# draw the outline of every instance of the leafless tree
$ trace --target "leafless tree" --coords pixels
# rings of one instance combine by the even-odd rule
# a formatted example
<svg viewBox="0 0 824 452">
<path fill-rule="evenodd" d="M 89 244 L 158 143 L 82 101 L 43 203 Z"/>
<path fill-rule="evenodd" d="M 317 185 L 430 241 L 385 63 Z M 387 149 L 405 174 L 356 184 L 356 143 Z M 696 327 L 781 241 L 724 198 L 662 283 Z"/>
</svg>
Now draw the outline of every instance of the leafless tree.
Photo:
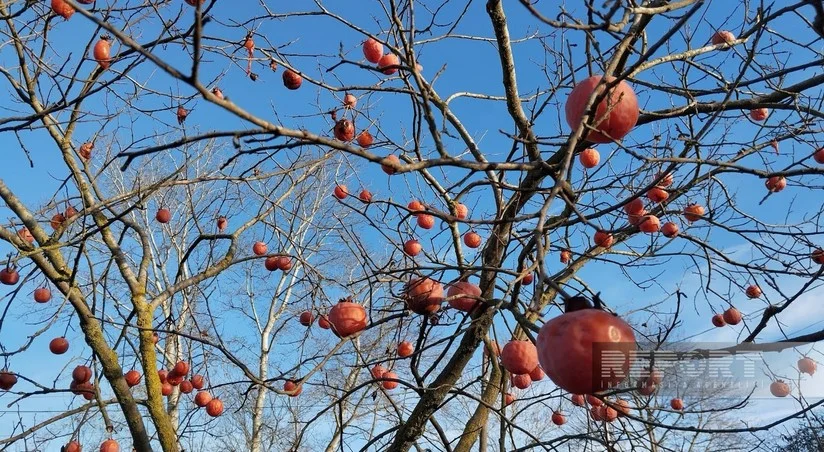
<svg viewBox="0 0 824 452">
<path fill-rule="evenodd" d="M 744 314 L 741 326 L 726 326 L 732 351 L 754 345 L 772 351 L 824 339 L 815 300 L 824 257 L 820 236 L 822 140 L 821 1 L 623 0 L 568 2 L 379 1 L 354 4 L 199 1 L 11 1 L 0 2 L 3 38 L 1 71 L 7 96 L 0 120 L 7 166 L 0 183 L 4 206 L 0 237 L 7 249 L 0 331 L 4 391 L 0 447 L 10 450 L 53 449 L 76 440 L 88 445 L 112 438 L 137 450 L 586 450 L 735 450 L 745 438 L 761 441 L 801 417 L 817 428 L 818 402 L 807 400 L 798 370 L 770 367 L 770 379 L 791 379 L 792 413 L 774 421 L 739 422 L 755 401 L 689 389 L 686 409 L 671 409 L 665 393 L 645 397 L 630 389 L 604 395 L 605 400 L 630 404 L 625 414 L 603 423 L 597 411 L 570 405 L 570 394 L 546 380 L 518 393 L 494 349 L 512 340 L 533 340 L 543 324 L 589 297 L 629 322 L 639 343 L 651 351 L 708 334 L 711 317 L 736 307 Z M 465 313 L 447 302 L 421 316 L 408 308 L 407 284 L 422 277 L 445 284 L 468 280 L 479 288 L 478 305 Z M 366 308 L 368 327 L 342 339 L 318 326 L 338 301 L 349 299 Z M 620 133 L 598 122 L 630 103 L 626 85 L 638 98 L 637 121 Z M 207 392 L 219 400 L 203 411 L 186 393 L 196 374 L 204 377 Z M 52 358 L 45 342 L 66 336 L 70 352 Z M 68 387 L 79 364 L 92 369 L 89 385 Z M 605 75 L 581 98 L 570 93 L 593 75 Z M 550 428 L 550 416 L 559 409 L 570 417 L 567 425 Z M 305 310 L 315 317 L 308 328 L 298 320 Z M 131 385 L 130 369 L 142 374 L 140 385 Z M 182 362 L 188 372 L 162 375 Z M 297 397 L 286 382 L 304 390 Z"/>
</svg>

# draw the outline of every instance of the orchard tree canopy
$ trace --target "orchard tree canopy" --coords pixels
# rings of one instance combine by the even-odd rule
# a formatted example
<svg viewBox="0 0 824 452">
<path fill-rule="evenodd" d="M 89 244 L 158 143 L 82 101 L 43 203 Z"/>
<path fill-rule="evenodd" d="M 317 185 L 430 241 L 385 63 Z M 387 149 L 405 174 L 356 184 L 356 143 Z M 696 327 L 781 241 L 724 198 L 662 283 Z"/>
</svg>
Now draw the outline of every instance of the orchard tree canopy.
<svg viewBox="0 0 824 452">
<path fill-rule="evenodd" d="M 822 374 L 815 374 L 824 332 L 821 275 L 824 262 L 823 1 L 705 0 L 435 1 L 0 0 L 3 168 L 0 172 L 0 241 L 0 450 L 200 451 L 753 450 L 793 431 L 821 432 Z M 713 365 L 720 377 L 692 371 L 718 351 L 761 353 L 741 370 Z M 699 350 L 691 359 L 673 352 L 666 362 L 653 352 Z"/>
</svg>

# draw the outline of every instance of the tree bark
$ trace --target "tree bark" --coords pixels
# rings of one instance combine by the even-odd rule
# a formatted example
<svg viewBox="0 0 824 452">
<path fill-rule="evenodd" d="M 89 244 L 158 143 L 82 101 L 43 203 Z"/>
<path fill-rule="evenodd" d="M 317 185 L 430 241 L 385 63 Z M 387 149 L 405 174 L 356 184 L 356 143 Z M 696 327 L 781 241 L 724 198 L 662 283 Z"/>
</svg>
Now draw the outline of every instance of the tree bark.
<svg viewBox="0 0 824 452">
<path fill-rule="evenodd" d="M 154 424 L 161 447 L 164 452 L 175 452 L 179 450 L 176 433 L 164 404 L 160 379 L 157 372 L 157 360 L 153 338 L 153 314 L 148 310 L 146 300 L 134 299 L 134 305 L 139 307 L 137 313 L 137 322 L 140 329 L 140 350 L 141 360 L 144 370 L 144 376 L 147 392 L 147 407 Z"/>
</svg>

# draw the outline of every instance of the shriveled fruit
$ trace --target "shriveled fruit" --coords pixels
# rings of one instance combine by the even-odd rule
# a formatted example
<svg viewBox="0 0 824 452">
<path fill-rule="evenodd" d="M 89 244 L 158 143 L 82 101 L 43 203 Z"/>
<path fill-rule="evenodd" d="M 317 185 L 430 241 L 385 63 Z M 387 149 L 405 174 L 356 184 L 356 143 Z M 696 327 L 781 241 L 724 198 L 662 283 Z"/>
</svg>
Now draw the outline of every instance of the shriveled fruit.
<svg viewBox="0 0 824 452">
<path fill-rule="evenodd" d="M 362 305 L 349 301 L 342 300 L 332 307 L 328 315 L 328 320 L 334 333 L 340 337 L 344 338 L 350 336 L 359 332 L 366 328 L 368 322 L 366 310 Z"/>
<path fill-rule="evenodd" d="M 444 298 L 443 286 L 438 282 L 432 279 L 425 277 L 414 279 L 407 283 L 404 289 L 404 297 L 408 308 L 416 313 L 425 315 L 432 314 L 438 311 Z"/>
<path fill-rule="evenodd" d="M 219 232 L 222 232 L 227 228 L 228 224 L 228 219 L 224 216 L 220 216 L 217 220 L 217 227 Z"/>
<path fill-rule="evenodd" d="M 93 49 L 93 56 L 95 60 L 101 68 L 105 70 L 109 68 L 112 60 L 110 56 L 111 46 L 110 37 L 106 36 L 102 36 L 95 45 Z"/>
<path fill-rule="evenodd" d="M 419 226 L 424 229 L 430 229 L 434 227 L 435 221 L 433 216 L 428 214 L 418 214 L 416 221 Z"/>
<path fill-rule="evenodd" d="M 44 303 L 48 302 L 51 298 L 51 293 L 49 289 L 44 287 L 42 287 L 34 290 L 34 300 L 39 303 Z"/>
<path fill-rule="evenodd" d="M 520 389 L 526 389 L 530 387 L 532 382 L 531 378 L 529 374 L 522 374 L 520 375 L 511 375 L 511 385 Z"/>
<path fill-rule="evenodd" d="M 512 374 L 527 374 L 539 365 L 538 351 L 535 345 L 530 341 L 512 340 L 503 347 L 501 354 L 501 359 L 503 367 Z"/>
<path fill-rule="evenodd" d="M 383 55 L 377 63 L 378 67 L 384 74 L 389 75 L 395 74 L 398 70 L 397 67 L 400 63 L 400 59 L 395 55 L 391 53 Z"/>
<path fill-rule="evenodd" d="M 600 160 L 600 155 L 597 150 L 591 148 L 587 148 L 579 154 L 579 160 L 582 166 L 588 169 L 594 168 L 599 164 Z"/>
<path fill-rule="evenodd" d="M 533 282 L 534 278 L 534 277 L 533 273 L 529 272 L 528 272 L 524 274 L 522 279 L 521 280 L 521 284 L 524 285 L 529 285 Z"/>
<path fill-rule="evenodd" d="M 417 200 L 412 200 L 414 201 L 409 202 L 407 206 L 408 209 L 413 212 L 421 212 L 425 210 L 425 205 L 421 202 Z"/>
<path fill-rule="evenodd" d="M 511 393 L 506 393 L 505 396 L 505 406 L 509 406 L 510 405 L 516 401 L 516 397 Z"/>
<path fill-rule="evenodd" d="M 0 390 L 4 390 L 6 391 L 11 390 L 18 380 L 17 376 L 7 370 L 2 370 L 4 371 L 0 371 Z"/>
<path fill-rule="evenodd" d="M 556 385 L 569 392 L 577 394 L 590 394 L 614 387 L 625 379 L 634 357 L 636 342 L 632 328 L 624 320 L 617 316 L 599 309 L 585 308 L 573 310 L 571 304 L 567 303 L 567 312 L 546 322 L 540 329 L 537 339 L 537 350 L 540 364 L 546 374 Z M 602 366 L 602 355 L 598 352 L 609 353 L 612 372 L 604 372 Z"/>
<path fill-rule="evenodd" d="M 374 63 L 378 63 L 383 55 L 384 48 L 382 44 L 371 37 L 363 42 L 362 48 L 364 56 L 369 62 Z"/>
<path fill-rule="evenodd" d="M 84 365 L 76 366 L 72 373 L 72 378 L 74 382 L 81 383 L 88 382 L 92 376 L 92 370 L 88 367 Z"/>
<path fill-rule="evenodd" d="M 759 298 L 762 294 L 762 291 L 758 285 L 751 285 L 747 287 L 745 292 L 748 298 L 753 299 Z"/>
<path fill-rule="evenodd" d="M 596 396 L 591 394 L 587 394 L 586 396 L 586 400 L 589 405 L 595 407 L 600 406 L 603 404 L 603 400 Z"/>
<path fill-rule="evenodd" d="M 677 410 L 680 411 L 684 409 L 684 404 L 682 399 L 678 398 L 674 398 L 670 400 L 670 405 L 673 410 Z"/>
<path fill-rule="evenodd" d="M 469 212 L 467 206 L 461 203 L 456 203 L 454 207 L 455 207 L 455 212 L 456 218 L 460 219 L 462 220 L 467 218 Z"/>
<path fill-rule="evenodd" d="M 375 365 L 370 371 L 370 373 L 374 379 L 378 379 L 388 370 L 383 367 L 383 366 L 379 365 Z"/>
<path fill-rule="evenodd" d="M 635 198 L 623 206 L 623 210 L 629 215 L 638 215 L 645 211 L 644 206 L 644 201 L 640 198 Z"/>
<path fill-rule="evenodd" d="M 474 231 L 470 231 L 465 234 L 463 240 L 465 245 L 470 248 L 477 248 L 482 244 L 482 239 L 480 235 Z"/>
<path fill-rule="evenodd" d="M 571 403 L 576 406 L 583 407 L 585 404 L 585 399 L 584 395 L 580 394 L 573 394 L 571 397 Z"/>
<path fill-rule="evenodd" d="M 661 228 L 661 232 L 665 237 L 670 238 L 676 237 L 679 233 L 679 228 L 676 223 L 670 222 L 666 222 Z"/>
<path fill-rule="evenodd" d="M 412 257 L 416 256 L 422 251 L 422 247 L 418 240 L 411 239 L 404 243 L 403 249 L 405 254 Z"/>
<path fill-rule="evenodd" d="M 786 187 L 787 183 L 786 179 L 782 176 L 772 176 L 765 181 L 765 185 L 769 192 L 776 193 L 781 191 Z"/>
<path fill-rule="evenodd" d="M 63 226 L 66 220 L 66 218 L 63 214 L 59 213 L 55 213 L 57 214 L 53 215 L 50 221 L 50 225 L 52 229 L 56 230 Z"/>
<path fill-rule="evenodd" d="M 84 142 L 78 149 L 78 153 L 81 158 L 85 160 L 91 160 L 92 152 L 94 148 L 94 144 L 91 142 Z"/>
<path fill-rule="evenodd" d="M 173 372 L 179 375 L 184 376 L 189 372 L 190 368 L 189 364 L 185 361 L 178 361 L 173 368 Z"/>
<path fill-rule="evenodd" d="M 253 253 L 258 256 L 261 256 L 266 254 L 268 250 L 266 243 L 258 241 L 254 243 L 253 248 Z"/>
<path fill-rule="evenodd" d="M 16 269 L 11 267 L 6 267 L 0 271 L 0 283 L 7 285 L 14 285 L 19 282 L 20 276 Z"/>
<path fill-rule="evenodd" d="M 50 351 L 54 354 L 61 355 L 67 352 L 69 348 L 69 342 L 63 337 L 59 337 L 51 340 L 49 346 Z"/>
<path fill-rule="evenodd" d="M 763 121 L 768 118 L 769 113 L 769 109 L 765 108 L 758 108 L 750 110 L 749 114 L 750 118 L 754 121 L 759 121 L 757 122 Z"/>
<path fill-rule="evenodd" d="M 95 387 L 93 384 L 86 382 L 88 383 L 78 384 L 81 390 L 81 394 L 84 399 L 88 401 L 95 399 L 95 392 L 94 394 Z"/>
<path fill-rule="evenodd" d="M 672 173 L 666 173 L 660 172 L 656 174 L 655 178 L 658 179 L 660 178 L 656 185 L 657 187 L 664 188 L 671 186 L 674 182 L 674 178 Z"/>
<path fill-rule="evenodd" d="M 112 439 L 108 439 L 101 444 L 100 448 L 100 452 L 119 452 L 120 450 L 119 444 L 114 440 Z"/>
<path fill-rule="evenodd" d="M 199 374 L 194 374 L 190 380 L 190 381 L 195 389 L 202 390 L 205 385 L 205 380 L 203 376 Z"/>
<path fill-rule="evenodd" d="M 804 357 L 799 359 L 797 364 L 798 366 L 799 372 L 809 374 L 810 376 L 814 375 L 815 371 L 817 370 L 817 365 L 815 361 L 808 357 Z"/>
<path fill-rule="evenodd" d="M 606 248 L 610 248 L 614 242 L 614 239 L 611 233 L 599 230 L 595 234 L 593 239 L 596 245 L 600 247 Z"/>
<path fill-rule="evenodd" d="M 545 376 L 545 374 L 540 366 L 538 366 L 530 372 L 529 375 L 532 381 L 541 381 Z"/>
<path fill-rule="evenodd" d="M 174 387 L 178 386 L 184 381 L 185 377 L 184 375 L 181 375 L 173 371 L 171 372 L 170 372 L 167 378 L 167 383 L 172 386 Z"/>
<path fill-rule="evenodd" d="M 396 170 L 389 165 L 393 164 L 397 166 L 401 164 L 399 157 L 395 155 L 391 154 L 383 158 L 381 165 L 382 170 L 388 175 L 392 175 L 396 173 Z"/>
<path fill-rule="evenodd" d="M 742 319 L 741 313 L 735 307 L 731 307 L 723 313 L 723 318 L 726 323 L 730 325 L 736 325 L 740 323 Z"/>
<path fill-rule="evenodd" d="M 217 417 L 221 415 L 224 410 L 224 406 L 222 401 L 217 398 L 213 398 L 206 406 L 206 411 L 209 416 L 213 417 Z"/>
<path fill-rule="evenodd" d="M 194 401 L 195 404 L 200 407 L 205 407 L 212 399 L 211 394 L 207 391 L 199 391 L 196 395 Z"/>
<path fill-rule="evenodd" d="M 282 80 L 285 87 L 290 90 L 295 90 L 299 89 L 302 83 L 302 77 L 296 72 L 290 69 L 288 69 L 282 73 Z"/>
<path fill-rule="evenodd" d="M 457 281 L 457 282 L 450 284 L 447 291 L 447 299 L 450 306 L 458 310 L 466 312 L 470 312 L 474 307 L 480 303 L 478 299 L 482 294 L 480 287 L 467 281 Z"/>
<path fill-rule="evenodd" d="M 351 109 L 355 108 L 357 104 L 357 97 L 350 93 L 346 93 L 344 97 L 343 102 L 344 107 Z"/>
<path fill-rule="evenodd" d="M 55 14 L 60 16 L 67 20 L 74 14 L 75 10 L 74 8 L 63 0 L 51 0 L 51 6 L 52 10 Z"/>
<path fill-rule="evenodd" d="M 348 189 L 346 185 L 338 184 L 334 189 L 333 194 L 337 199 L 342 200 L 346 198 L 348 194 Z"/>
<path fill-rule="evenodd" d="M 594 113 L 590 117 L 590 122 L 594 130 L 585 130 L 582 138 L 595 143 L 606 143 L 622 139 L 635 125 L 639 116 L 639 109 L 637 99 L 633 90 L 625 81 L 621 81 L 609 91 L 595 109 Z M 566 120 L 573 130 L 577 130 L 580 125 L 589 99 L 593 96 L 600 97 L 596 92 L 596 88 L 603 77 L 599 75 L 594 75 L 580 82 L 575 86 L 567 99 L 565 107 Z M 614 81 L 614 77 L 606 77 L 605 83 L 610 83 Z M 604 85 L 598 89 L 598 93 L 603 93 Z"/>
<path fill-rule="evenodd" d="M 667 191 L 662 188 L 658 187 L 654 187 L 647 192 L 647 198 L 651 200 L 652 202 L 659 203 L 663 202 L 668 199 L 669 195 Z"/>
<path fill-rule="evenodd" d="M 354 139 L 355 134 L 355 130 L 354 125 L 351 120 L 345 118 L 337 121 L 334 127 L 334 134 L 335 138 L 341 141 L 348 142 Z"/>
<path fill-rule="evenodd" d="M 727 30 L 719 30 L 712 35 L 711 40 L 712 45 L 729 44 L 735 41 L 736 37 L 733 33 Z M 729 47 L 719 50 L 729 50 Z"/>
<path fill-rule="evenodd" d="M 815 249 L 811 254 L 811 258 L 815 263 L 820 264 L 824 264 L 824 250 L 820 249 Z"/>
<path fill-rule="evenodd" d="M 358 199 L 366 203 L 370 203 L 372 199 L 372 193 L 365 189 L 362 189 L 358 196 Z"/>
<path fill-rule="evenodd" d="M 770 391 L 773 396 L 778 397 L 787 397 L 790 393 L 790 388 L 788 384 L 782 380 L 778 380 L 771 383 L 770 387 Z"/>
<path fill-rule="evenodd" d="M 368 148 L 374 143 L 374 139 L 370 132 L 366 130 L 361 131 L 357 137 L 357 141 L 358 145 L 364 148 Z"/>
<path fill-rule="evenodd" d="M 164 208 L 160 208 L 157 212 L 155 217 L 158 222 L 162 224 L 164 224 L 168 223 L 171 219 L 171 213 L 169 209 Z"/>
<path fill-rule="evenodd" d="M 292 267 L 292 262 L 289 256 L 281 255 L 276 256 L 276 268 L 284 272 L 288 272 Z"/>
<path fill-rule="evenodd" d="M 565 249 L 561 251 L 560 256 L 560 262 L 564 264 L 568 264 L 571 260 L 572 256 L 572 254 L 570 250 Z"/>
<path fill-rule="evenodd" d="M 396 381 L 383 380 L 381 384 L 384 389 L 389 390 L 396 389 L 400 384 Z M 383 374 L 381 378 L 386 379 L 397 379 L 398 377 L 396 373 L 392 371 L 388 371 Z"/>
<path fill-rule="evenodd" d="M 309 311 L 304 311 L 300 314 L 299 319 L 299 321 L 302 325 L 307 327 L 311 326 L 314 320 L 314 318 L 313 314 Z"/>
<path fill-rule="evenodd" d="M 20 228 L 17 232 L 18 237 L 30 244 L 34 243 L 35 239 L 27 227 Z"/>
<path fill-rule="evenodd" d="M 283 390 L 288 393 L 289 397 L 295 397 L 299 396 L 302 392 L 302 384 L 298 384 L 297 382 L 291 380 L 287 380 L 284 384 Z"/>
<path fill-rule="evenodd" d="M 659 231 L 660 225 L 660 221 L 657 216 L 653 215 L 645 215 L 640 221 L 639 225 L 639 229 L 643 232 L 648 233 L 655 233 Z"/>
<path fill-rule="evenodd" d="M 726 325 L 723 314 L 715 314 L 712 318 L 712 322 L 715 327 L 722 327 Z"/>
<path fill-rule="evenodd" d="M 402 341 L 397 348 L 397 352 L 399 357 L 404 358 L 410 356 L 414 353 L 414 347 L 412 343 L 408 341 Z"/>
<path fill-rule="evenodd" d="M 685 207 L 683 215 L 687 221 L 691 223 L 697 221 L 703 217 L 705 213 L 704 207 L 696 203 L 692 203 Z"/>
<path fill-rule="evenodd" d="M 820 148 L 814 152 L 813 157 L 816 162 L 820 164 L 824 164 L 824 147 Z"/>
<path fill-rule="evenodd" d="M 130 370 L 124 374 L 124 378 L 126 382 L 129 387 L 133 387 L 139 384 L 141 380 L 141 374 L 136 370 Z"/>
</svg>

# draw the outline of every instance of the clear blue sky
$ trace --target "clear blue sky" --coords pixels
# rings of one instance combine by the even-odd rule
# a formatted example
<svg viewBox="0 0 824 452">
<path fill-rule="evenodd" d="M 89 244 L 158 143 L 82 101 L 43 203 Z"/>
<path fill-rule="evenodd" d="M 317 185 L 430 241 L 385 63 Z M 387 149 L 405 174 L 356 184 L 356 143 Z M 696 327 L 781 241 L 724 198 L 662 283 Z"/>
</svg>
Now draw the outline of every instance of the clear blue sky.
<svg viewBox="0 0 824 452">
<path fill-rule="evenodd" d="M 631 274 L 640 280 L 655 276 L 657 281 L 642 292 L 629 282 L 618 265 L 591 263 L 579 274 L 619 312 L 628 312 L 660 299 L 678 285 L 692 298 L 681 314 L 683 337 L 706 331 L 699 339 L 715 341 L 736 340 L 741 327 L 712 330 L 708 318 L 726 306 L 725 300 L 704 298 L 696 289 L 700 282 L 691 274 L 689 258 L 673 258 L 664 265 L 632 269 Z M 331 128 L 327 118 L 313 115 L 339 105 L 339 99 L 306 83 L 297 91 L 288 91 L 281 85 L 281 69 L 272 74 L 264 61 L 257 61 L 253 70 L 261 76 L 256 83 L 246 78 L 244 58 L 234 62 L 212 54 L 203 67 L 203 80 L 216 80 L 226 96 L 253 113 L 287 126 L 320 132 Z M 267 47 L 264 36 L 276 47 L 294 41 L 280 52 L 292 65 L 331 84 L 369 86 L 385 78 L 352 66 L 341 66 L 332 75 L 324 70 L 336 62 L 339 45 L 350 60 L 361 60 L 361 35 L 333 21 L 307 17 L 295 17 L 281 21 L 270 21 L 256 29 L 258 47 Z M 444 97 L 463 91 L 502 96 L 499 63 L 493 44 L 461 39 L 450 39 L 423 45 L 417 57 L 430 81 L 441 68 L 435 87 Z M 13 135 L 3 134 L 7 161 L 1 178 L 29 205 L 45 204 L 67 173 L 54 143 L 38 131 L 22 135 L 36 167 L 30 168 Z M 490 161 L 505 158 L 512 143 L 497 130 L 514 130 L 503 102 L 460 99 L 450 105 L 479 143 Z M 814 195 L 793 185 L 759 205 L 764 193 L 763 181 L 751 176 L 724 177 L 740 208 L 768 222 L 783 222 L 788 199 L 800 206 L 820 204 Z M 50 332 L 34 341 L 29 352 L 12 360 L 10 367 L 43 383 L 52 381 L 58 372 L 77 364 L 69 359 L 81 348 L 82 340 L 73 330 L 68 335 L 73 347 L 67 355 L 56 358 L 47 352 L 48 341 L 64 329 L 68 318 L 64 312 Z M 404 96 L 356 91 L 362 106 L 369 105 L 369 118 L 380 119 L 382 131 L 398 141 L 411 130 L 409 101 Z M 31 282 L 12 306 L 0 335 L 4 347 L 17 348 L 58 303 L 35 307 L 29 294 L 37 285 Z M 128 142 L 130 131 L 137 140 L 175 125 L 174 106 L 166 100 L 145 93 L 136 100 L 136 107 L 149 108 L 169 107 L 149 117 L 127 110 L 119 120 L 121 142 Z M 526 95 L 545 88 L 544 50 L 536 39 L 514 46 L 520 92 Z M 413 183 L 411 175 L 388 179 L 376 165 L 362 165 L 344 181 L 351 188 L 366 186 L 378 197 L 392 196 L 403 204 L 409 195 L 404 181 Z M 50 42 L 61 57 L 72 51 L 71 67 L 79 62 L 83 46 L 95 29 L 78 14 L 66 23 L 58 20 Z M 219 21 L 209 25 L 206 33 L 237 42 L 237 47 L 209 41 L 239 55 L 244 32 L 219 24 L 261 13 L 254 4 L 241 2 L 219 2 L 214 12 Z M 693 48 L 705 45 L 715 27 L 741 31 L 740 3 L 714 1 L 713 12 L 691 27 Z M 192 112 L 186 124 L 187 132 L 244 128 L 246 124 L 199 99 L 185 104 Z M 743 118 L 743 112 L 727 112 L 717 131 L 707 135 L 706 142 L 732 136 L 737 143 L 763 142 L 768 133 Z M 780 145 L 781 154 L 749 157 L 744 164 L 777 168 L 812 151 L 811 145 L 787 142 Z M 513 2 L 506 5 L 512 39 L 548 32 Z M 188 97 L 192 91 L 148 65 L 131 74 L 155 89 Z M 562 116 L 563 94 L 536 123 L 538 135 L 557 137 L 569 131 Z M 809 297 L 787 312 L 785 332 L 791 334 L 818 328 L 809 321 L 816 299 Z M 708 236 L 714 246 L 746 258 L 749 250 L 738 238 L 699 225 L 688 233 Z M 493 37 L 482 3 L 474 3 L 456 33 Z M 18 406 L 41 414 L 26 413 L 26 419 L 41 419 L 45 411 L 78 405 L 67 397 L 31 397 Z M 701 58 L 703 64 L 714 66 L 730 78 L 739 68 L 740 52 L 716 52 Z M 336 11 L 354 16 L 358 25 L 376 34 L 379 30 L 371 16 L 383 17 L 375 7 L 333 6 Z M 645 142 L 654 134 L 676 134 L 671 123 L 638 126 L 624 143 L 628 145 Z M 488 191 L 475 191 L 466 199 L 475 219 L 493 213 Z M 671 100 L 635 86 L 643 110 L 653 110 L 671 106 Z M 556 49 L 581 42 L 582 32 L 556 33 L 546 36 L 547 45 Z M 739 293 L 731 301 L 753 320 L 766 303 L 748 300 Z M 668 65 L 638 76 L 647 83 L 666 82 L 676 76 Z M 89 111 L 122 108 L 122 102 L 112 97 L 100 97 L 85 104 Z M 189 61 L 176 45 L 161 51 L 179 69 L 188 72 Z M 91 119 L 76 132 L 74 145 L 98 131 L 101 124 Z M 579 228 L 572 235 L 572 245 L 581 253 L 593 231 Z M 628 157 L 618 150 L 608 163 L 622 169 L 627 163 Z M 673 39 L 667 53 L 685 50 L 683 36 Z M 666 22 L 661 19 L 650 28 L 651 37 L 664 33 Z M 290 2 L 289 10 L 310 9 L 312 1 Z M 0 65 L 12 65 L 11 48 L 0 53 Z M 783 120 L 787 113 L 776 112 L 765 122 L 770 126 Z M 464 150 L 458 140 L 445 139 L 451 152 Z M 549 271 L 560 269 L 556 252 L 547 261 Z M 809 59 L 794 46 L 786 59 Z M 600 145 L 602 163 L 616 148 Z M 712 80 L 697 80 L 695 88 L 716 87 Z M 788 221 L 799 220 L 807 210 L 796 208 Z M 629 241 L 630 246 L 639 246 L 649 239 L 642 235 Z M 142 35 L 142 42 L 157 34 L 150 25 Z M 85 60 L 81 75 L 91 72 L 94 63 Z M 672 298 L 660 309 L 665 316 L 673 308 Z M 763 338 L 780 337 L 778 329 L 770 328 Z M 455 17 L 457 5 L 448 7 L 444 17 Z M 18 104 L 5 104 L 22 114 L 29 113 Z M 499 335 L 506 338 L 503 322 L 495 326 Z M 434 201 L 432 193 L 423 192 L 424 201 Z M 575 55 L 576 68 L 584 62 L 583 56 Z M 755 92 L 766 93 L 769 88 L 756 85 Z M 3 420 L 0 435 L 5 436 L 8 423 Z M 607 174 L 605 163 L 594 175 Z M 769 300 L 775 294 L 762 284 Z M 677 184 L 687 173 L 676 173 Z M 813 40 L 803 32 L 798 40 Z M 582 71 L 575 74 L 579 80 L 587 75 Z M 581 172 L 576 168 L 576 182 L 580 182 Z M 8 397 L 1 398 L 1 413 Z M 462 173 L 449 171 L 450 179 Z M 788 279 L 787 287 L 800 284 Z M 426 240 L 435 233 L 421 233 Z M 397 79 L 388 85 L 401 87 Z M 10 211 L 0 209 L 6 219 Z M 104 135 L 114 128 L 108 124 Z"/>
</svg>

